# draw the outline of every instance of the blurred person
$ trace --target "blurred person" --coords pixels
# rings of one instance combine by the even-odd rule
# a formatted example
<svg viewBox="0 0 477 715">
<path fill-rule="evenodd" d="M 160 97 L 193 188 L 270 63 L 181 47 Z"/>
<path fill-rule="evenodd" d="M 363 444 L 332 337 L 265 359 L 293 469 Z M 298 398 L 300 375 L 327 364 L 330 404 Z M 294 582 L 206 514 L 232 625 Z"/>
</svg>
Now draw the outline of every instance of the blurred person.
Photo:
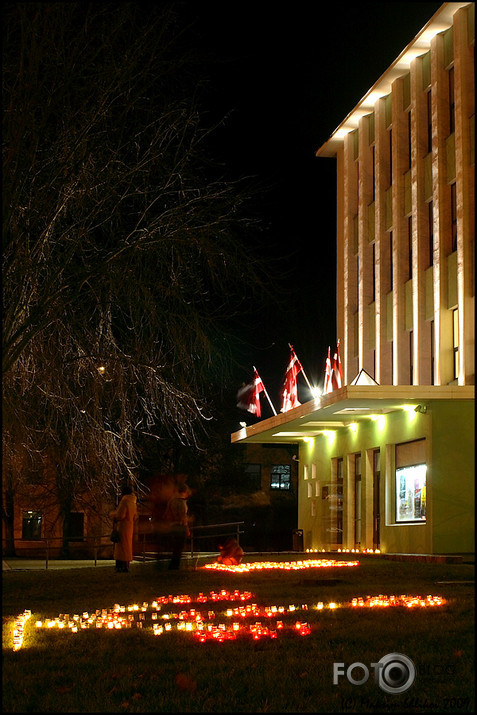
<svg viewBox="0 0 477 715">
<path fill-rule="evenodd" d="M 169 569 L 176 570 L 180 568 L 180 561 L 187 537 L 190 536 L 188 509 L 187 500 L 190 494 L 187 485 L 183 484 L 178 487 L 177 492 L 169 501 L 166 512 L 170 527 L 172 557 L 169 565 Z"/>
<path fill-rule="evenodd" d="M 183 484 L 178 487 L 175 495 L 169 500 L 164 517 L 170 538 L 172 554 L 171 560 L 169 566 L 169 570 L 179 570 L 181 559 L 187 537 L 190 536 L 188 508 L 187 500 L 190 495 L 189 487 L 185 484 Z"/>
<path fill-rule="evenodd" d="M 241 563 L 244 553 L 242 548 L 234 537 L 228 537 L 223 544 L 219 546 L 220 553 L 217 559 L 218 563 L 226 565 L 238 565 Z"/>
</svg>

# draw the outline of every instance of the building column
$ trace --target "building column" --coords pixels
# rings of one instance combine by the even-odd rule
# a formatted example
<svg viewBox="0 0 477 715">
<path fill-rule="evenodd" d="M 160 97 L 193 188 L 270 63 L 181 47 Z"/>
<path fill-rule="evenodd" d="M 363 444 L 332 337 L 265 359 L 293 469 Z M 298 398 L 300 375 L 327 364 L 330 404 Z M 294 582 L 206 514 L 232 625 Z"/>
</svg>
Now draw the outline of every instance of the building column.
<svg viewBox="0 0 477 715">
<path fill-rule="evenodd" d="M 454 45 L 455 105 L 455 143 L 456 165 L 457 217 L 457 283 L 459 318 L 459 371 L 458 384 L 462 385 L 475 383 L 475 340 L 474 301 L 475 285 L 474 281 L 475 219 L 475 182 L 474 167 L 469 161 L 473 139 L 475 112 L 474 91 L 474 59 L 470 36 L 468 8 L 461 8 L 454 15 L 453 21 Z"/>
</svg>

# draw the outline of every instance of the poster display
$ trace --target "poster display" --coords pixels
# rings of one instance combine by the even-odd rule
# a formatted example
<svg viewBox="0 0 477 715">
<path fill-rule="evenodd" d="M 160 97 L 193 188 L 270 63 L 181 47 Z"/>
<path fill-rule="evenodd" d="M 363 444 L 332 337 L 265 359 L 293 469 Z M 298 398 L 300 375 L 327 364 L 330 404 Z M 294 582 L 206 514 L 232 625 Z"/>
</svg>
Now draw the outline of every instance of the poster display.
<svg viewBox="0 0 477 715">
<path fill-rule="evenodd" d="M 422 522 L 426 520 L 426 464 L 419 464 L 417 465 L 407 466 L 396 469 L 396 522 Z"/>
</svg>

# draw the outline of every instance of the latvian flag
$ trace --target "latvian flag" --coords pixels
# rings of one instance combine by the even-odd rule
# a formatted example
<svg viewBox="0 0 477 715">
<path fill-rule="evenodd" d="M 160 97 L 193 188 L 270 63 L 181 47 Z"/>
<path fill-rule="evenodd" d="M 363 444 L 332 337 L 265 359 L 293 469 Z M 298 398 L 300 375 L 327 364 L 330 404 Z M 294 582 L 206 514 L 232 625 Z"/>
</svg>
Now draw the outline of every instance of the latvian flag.
<svg viewBox="0 0 477 715">
<path fill-rule="evenodd" d="M 325 375 L 323 394 L 327 394 L 332 392 L 333 388 L 332 379 L 332 372 L 330 352 L 330 346 L 328 349 L 328 355 L 326 360 Z"/>
<path fill-rule="evenodd" d="M 256 369 L 254 371 L 254 378 L 252 382 L 239 389 L 237 395 L 238 402 L 237 403 L 237 407 L 246 410 L 260 418 L 261 416 L 260 393 L 264 391 L 265 389 L 264 385 Z"/>
<path fill-rule="evenodd" d="M 335 353 L 333 358 L 332 379 L 332 390 L 341 388 L 343 383 L 343 375 L 340 357 L 339 347 L 340 345 L 340 340 L 338 340 Z"/>
<path fill-rule="evenodd" d="M 297 393 L 297 376 L 302 369 L 301 364 L 294 352 L 293 348 L 291 348 L 290 359 L 289 364 L 287 368 L 284 385 L 281 393 L 282 403 L 281 412 L 285 412 L 298 406 L 301 404 L 298 400 Z"/>
</svg>

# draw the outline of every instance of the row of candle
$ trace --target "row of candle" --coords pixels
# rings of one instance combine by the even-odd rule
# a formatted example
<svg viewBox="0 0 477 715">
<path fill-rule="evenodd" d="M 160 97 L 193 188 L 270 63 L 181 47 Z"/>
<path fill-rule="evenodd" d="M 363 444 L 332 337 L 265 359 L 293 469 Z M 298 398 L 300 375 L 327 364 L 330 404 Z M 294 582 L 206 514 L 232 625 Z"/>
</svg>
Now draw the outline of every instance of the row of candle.
<svg viewBox="0 0 477 715">
<path fill-rule="evenodd" d="M 250 635 L 254 641 L 263 638 L 277 639 L 278 632 L 284 630 L 285 627 L 282 621 L 277 621 L 274 628 L 264 625 L 260 622 L 256 622 L 248 626 L 244 626 L 239 623 L 235 622 L 230 626 L 223 624 L 216 626 L 209 626 L 206 628 L 197 629 L 193 636 L 200 642 L 204 642 L 208 640 L 214 640 L 220 642 L 227 640 L 234 640 L 239 636 Z M 290 629 L 302 636 L 310 635 L 311 631 L 310 625 L 306 622 L 297 621 Z"/>
<path fill-rule="evenodd" d="M 273 624 L 264 625 L 260 620 L 252 624 L 242 624 L 236 621 L 231 624 L 221 623 L 216 624 L 200 620 L 192 621 L 181 620 L 174 626 L 169 620 L 163 624 L 158 623 L 153 614 L 153 618 L 156 622 L 152 624 L 152 631 L 155 636 L 161 635 L 166 632 L 176 631 L 191 632 L 200 640 L 227 638 L 233 637 L 250 634 L 255 639 L 264 636 L 276 638 L 277 631 L 287 628 L 297 632 L 301 635 L 307 635 L 312 632 L 307 622 L 298 621 L 292 626 L 284 624 L 282 620 L 278 620 Z M 36 622 L 36 627 L 57 628 L 62 629 L 67 628 L 69 632 L 77 633 L 79 629 L 86 629 L 90 627 L 121 630 L 134 627 L 142 629 L 145 624 L 144 614 L 139 613 L 139 620 L 136 621 L 133 615 L 124 616 L 115 613 L 104 619 L 100 618 L 96 619 L 92 616 L 87 620 L 76 620 L 65 621 L 59 618 Z M 208 613 L 211 617 L 215 618 L 215 613 Z"/>
<path fill-rule="evenodd" d="M 440 606 L 445 603 L 445 599 L 439 596 L 427 595 L 424 599 L 420 596 L 411 596 L 407 595 L 393 596 L 379 595 L 374 597 L 368 596 L 364 599 L 361 597 L 352 599 L 351 604 L 352 607 L 394 607 L 398 606 L 410 608 L 417 607 L 427 607 Z"/>
<path fill-rule="evenodd" d="M 209 595 L 205 595 L 201 592 L 194 598 L 186 594 L 162 596 L 158 597 L 155 602 L 152 603 L 154 608 L 156 604 L 179 603 L 189 603 L 194 601 L 200 603 L 206 603 L 207 601 L 236 600 L 240 600 L 242 601 L 250 599 L 252 596 L 251 592 L 247 591 L 240 591 L 237 589 L 232 592 L 225 589 L 223 589 L 219 592 L 211 591 Z"/>
<path fill-rule="evenodd" d="M 197 633 L 199 640 L 214 638 L 220 640 L 218 632 L 250 633 L 254 638 L 258 623 L 255 628 L 234 622 L 231 628 L 223 624 L 216 625 L 209 622 L 216 620 L 216 613 L 212 610 L 202 611 L 195 608 L 168 613 L 160 613 L 163 605 L 191 603 L 195 600 L 198 604 L 210 601 L 250 600 L 253 596 L 250 592 L 228 591 L 224 589 L 218 593 L 212 592 L 207 596 L 201 593 L 195 599 L 185 594 L 177 596 L 160 597 L 152 601 L 151 621 L 155 621 L 152 627 L 155 636 L 174 629 L 171 620 L 177 620 L 176 629 Z M 146 623 L 146 613 L 150 607 L 148 602 L 126 606 L 115 604 L 113 608 L 97 610 L 93 613 L 85 612 L 79 615 L 60 614 L 56 619 L 37 620 L 36 627 L 67 629 L 74 633 L 89 628 L 119 629 L 135 627 L 142 628 Z M 344 607 L 359 608 L 385 608 L 389 607 L 424 608 L 445 605 L 445 598 L 433 595 L 422 596 L 405 594 L 388 596 L 380 594 L 376 596 L 356 597 L 344 604 L 319 602 L 311 608 L 318 610 L 333 610 Z M 261 607 L 254 603 L 227 608 L 223 614 L 228 618 L 266 617 L 269 621 L 274 617 L 281 617 L 299 610 L 306 611 L 310 609 L 306 603 L 299 606 L 291 604 L 287 608 L 277 605 Z M 25 623 L 31 615 L 31 611 L 26 610 L 15 619 L 13 633 L 14 651 L 22 647 Z M 260 627 L 267 630 L 260 634 L 275 637 L 272 633 L 278 629 L 283 628 L 283 620 L 277 621 L 274 629 L 269 626 Z M 308 624 L 302 624 L 299 629 L 301 636 L 310 633 Z M 157 620 L 164 620 L 165 624 L 160 624 Z"/>
<path fill-rule="evenodd" d="M 31 617 L 31 610 L 24 610 L 23 614 L 19 614 L 16 618 L 14 623 L 13 634 L 13 650 L 18 650 L 22 647 L 24 635 L 24 630 L 26 621 Z"/>
<path fill-rule="evenodd" d="M 221 571 L 227 571 L 237 573 L 248 573 L 251 571 L 256 571 L 276 569 L 281 570 L 300 570 L 314 568 L 347 567 L 352 567 L 360 565 L 358 561 L 343 561 L 331 559 L 323 559 L 317 560 L 311 559 L 309 560 L 290 562 L 257 562 L 243 563 L 236 565 L 227 565 L 215 562 L 202 566 L 203 569 Z"/>
<path fill-rule="evenodd" d="M 381 554 L 380 549 L 370 549 L 366 548 L 362 549 L 356 548 L 339 548 L 335 550 L 339 553 L 351 553 L 374 554 Z M 332 549 L 324 549 L 326 548 L 318 549 L 314 549 L 308 548 L 304 551 L 307 553 L 327 553 Z"/>
</svg>

